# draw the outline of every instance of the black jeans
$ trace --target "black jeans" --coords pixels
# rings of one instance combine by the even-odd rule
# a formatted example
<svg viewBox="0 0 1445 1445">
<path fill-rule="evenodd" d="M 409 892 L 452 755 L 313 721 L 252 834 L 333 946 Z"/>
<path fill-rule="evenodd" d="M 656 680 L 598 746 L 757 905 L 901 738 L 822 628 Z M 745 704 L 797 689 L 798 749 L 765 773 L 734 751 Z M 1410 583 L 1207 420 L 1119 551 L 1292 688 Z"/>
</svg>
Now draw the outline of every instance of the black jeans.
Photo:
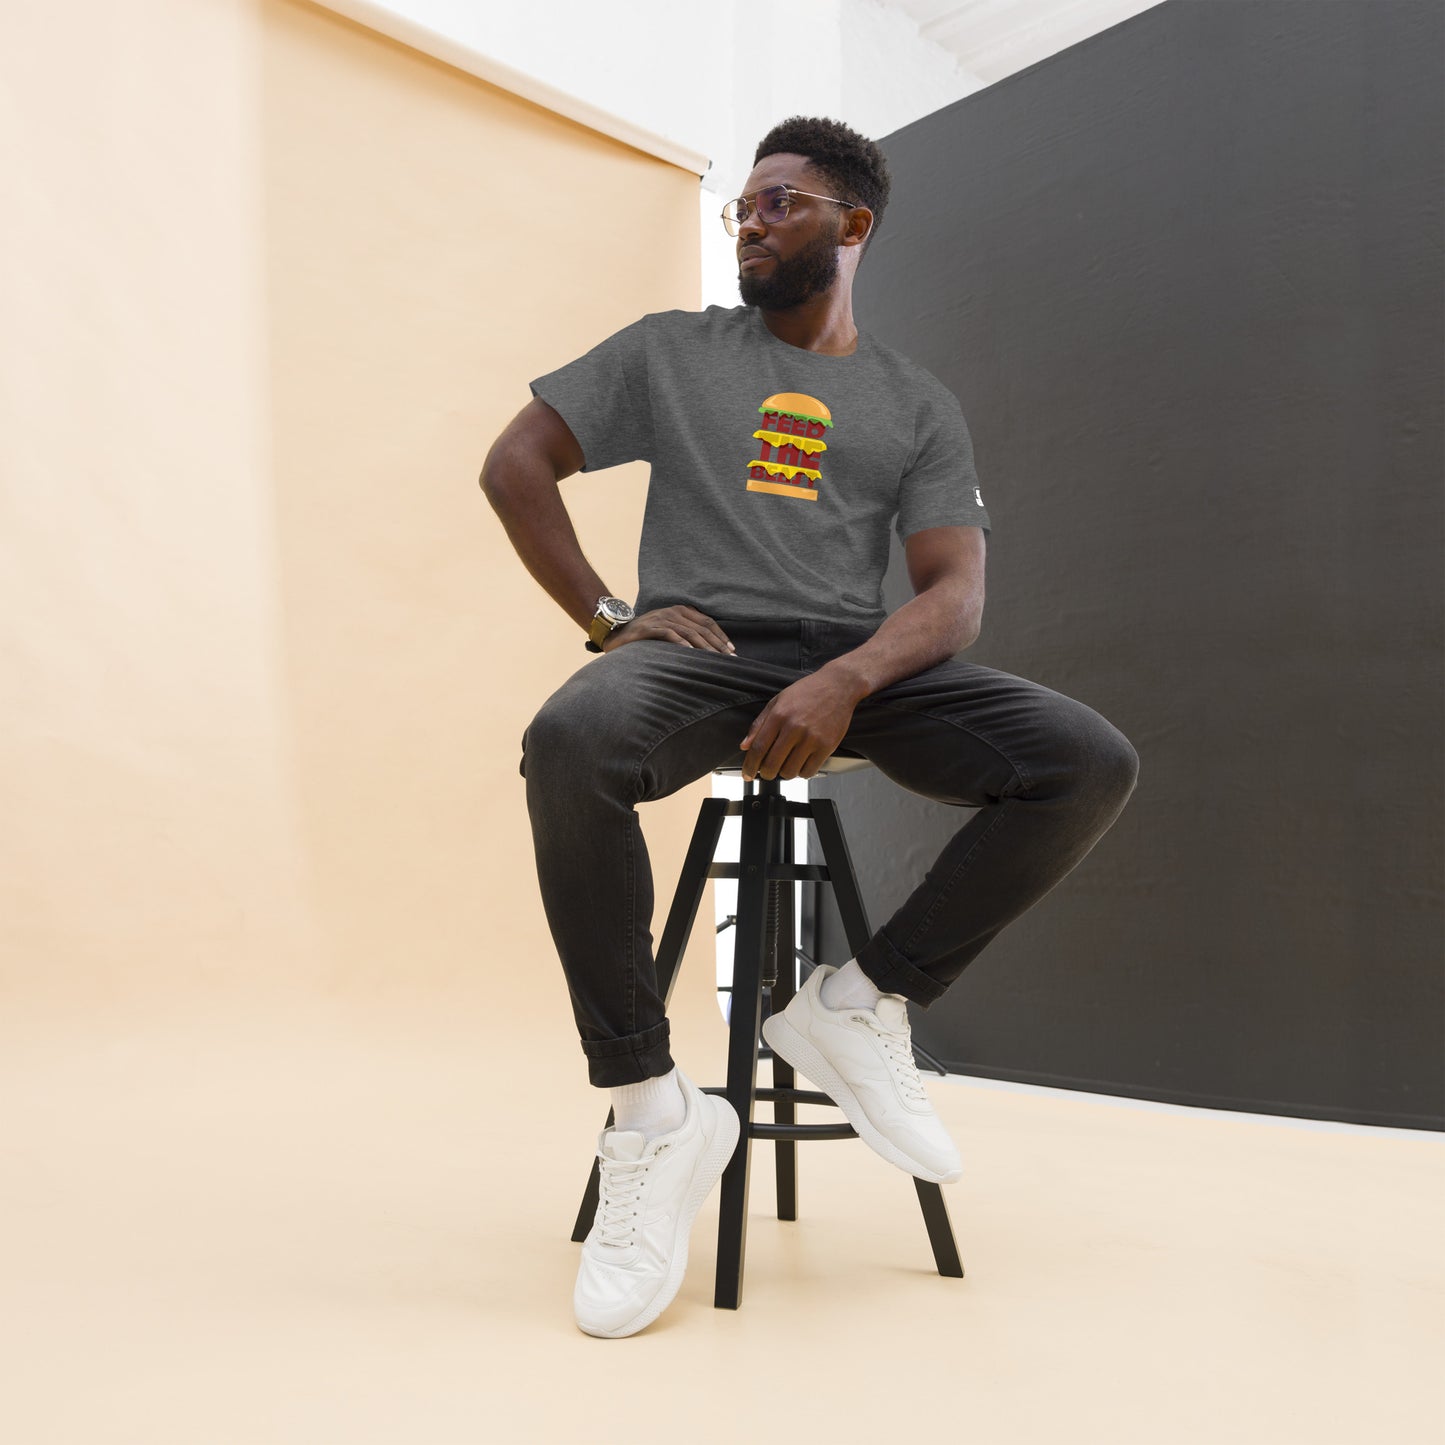
<svg viewBox="0 0 1445 1445">
<path fill-rule="evenodd" d="M 739 743 L 767 701 L 798 678 L 866 641 L 874 629 L 818 620 L 774 625 L 717 620 L 738 651 L 731 656 L 654 639 L 625 644 L 586 663 L 548 699 L 524 732 L 522 761 L 543 903 L 565 974 L 591 1082 L 604 1087 L 636 1082 L 671 1070 L 668 1024 L 656 982 L 652 945 L 653 878 L 635 804 L 666 797 L 721 765 L 740 760 Z M 1123 809 L 1137 779 L 1138 757 L 1128 740 L 1095 710 L 1041 685 L 955 657 L 867 697 L 855 711 L 841 749 L 863 755 L 903 788 L 941 802 L 979 808 L 948 843 L 918 887 L 857 955 L 860 967 L 879 988 L 927 1006 L 937 999 L 1002 928 L 1044 896 L 1083 859 Z"/>
</svg>

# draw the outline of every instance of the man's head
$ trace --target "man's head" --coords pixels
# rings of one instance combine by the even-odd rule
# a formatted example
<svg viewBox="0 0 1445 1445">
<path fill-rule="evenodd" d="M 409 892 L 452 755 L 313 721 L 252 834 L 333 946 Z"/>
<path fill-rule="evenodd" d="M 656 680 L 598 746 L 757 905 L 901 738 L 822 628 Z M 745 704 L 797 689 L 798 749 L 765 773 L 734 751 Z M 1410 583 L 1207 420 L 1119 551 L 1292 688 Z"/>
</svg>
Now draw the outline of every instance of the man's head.
<svg viewBox="0 0 1445 1445">
<path fill-rule="evenodd" d="M 794 116 L 776 125 L 758 145 L 753 169 L 744 185 L 745 215 L 738 225 L 739 287 L 743 304 L 783 311 L 830 290 L 842 275 L 847 287 L 886 208 L 891 182 L 885 157 L 879 147 L 838 120 Z M 790 187 L 785 199 L 772 187 Z M 751 253 L 760 257 L 751 264 L 742 264 Z"/>
</svg>

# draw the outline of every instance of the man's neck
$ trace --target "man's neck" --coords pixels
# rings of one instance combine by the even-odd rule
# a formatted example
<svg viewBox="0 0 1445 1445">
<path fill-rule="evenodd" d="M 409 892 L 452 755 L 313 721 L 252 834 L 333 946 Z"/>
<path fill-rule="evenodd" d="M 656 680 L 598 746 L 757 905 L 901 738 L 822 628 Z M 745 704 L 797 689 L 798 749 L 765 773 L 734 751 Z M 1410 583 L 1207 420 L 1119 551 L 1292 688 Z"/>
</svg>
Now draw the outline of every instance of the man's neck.
<svg viewBox="0 0 1445 1445">
<path fill-rule="evenodd" d="M 851 289 L 838 294 L 823 294 L 782 312 L 760 308 L 764 323 L 777 339 L 796 347 L 829 355 L 850 355 L 858 349 L 858 334 L 851 310 Z"/>
</svg>

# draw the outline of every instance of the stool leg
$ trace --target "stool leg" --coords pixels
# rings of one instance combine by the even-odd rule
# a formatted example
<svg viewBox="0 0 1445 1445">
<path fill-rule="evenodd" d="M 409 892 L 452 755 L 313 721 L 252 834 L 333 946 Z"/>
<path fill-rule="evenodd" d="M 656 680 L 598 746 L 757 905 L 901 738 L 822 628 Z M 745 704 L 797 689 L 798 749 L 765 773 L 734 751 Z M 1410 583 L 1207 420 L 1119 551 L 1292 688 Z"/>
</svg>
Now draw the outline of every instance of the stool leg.
<svg viewBox="0 0 1445 1445">
<path fill-rule="evenodd" d="M 810 799 L 813 819 L 851 952 L 855 956 L 872 936 L 860 890 L 839 820 L 836 804 L 829 798 Z M 964 1274 L 940 1185 L 914 1177 L 914 1181 L 938 1272 L 945 1277 L 963 1278 Z"/>
<path fill-rule="evenodd" d="M 767 875 L 770 858 L 770 819 L 778 785 L 761 780 L 760 790 L 743 800 L 737 915 L 730 1015 L 726 1096 L 736 1110 L 741 1123 L 739 1142 L 722 1178 L 714 1307 L 737 1309 L 740 1303 L 745 1252 L 751 1140 L 761 1012 L 762 955 L 767 929 Z"/>
<path fill-rule="evenodd" d="M 914 1177 L 914 1183 L 939 1274 L 946 1277 L 964 1278 L 964 1270 L 957 1248 L 941 1187 L 936 1183 Z"/>
<path fill-rule="evenodd" d="M 811 798 L 809 804 L 824 860 L 850 951 L 855 956 L 871 938 L 872 933 L 835 802 L 829 798 Z"/>
<path fill-rule="evenodd" d="M 709 798 L 702 802 L 699 818 L 683 864 L 674 898 L 656 953 L 657 986 L 666 1006 L 670 998 L 704 893 L 722 829 L 727 818 L 728 800 L 724 798 Z"/>
<path fill-rule="evenodd" d="M 579 1243 L 585 1240 L 595 1219 L 600 1198 L 600 1166 L 597 1157 L 594 1153 L 588 1180 L 571 1235 L 572 1240 Z M 611 1127 L 614 1122 L 614 1112 L 609 1109 L 604 1129 Z"/>
<path fill-rule="evenodd" d="M 776 979 L 770 994 L 770 1013 L 782 1013 L 795 994 L 797 969 L 794 894 L 795 886 L 792 880 L 777 880 L 771 886 L 782 891 L 777 911 L 774 968 Z M 795 1140 L 777 1140 L 775 1146 L 777 1218 L 793 1222 L 798 1218 L 797 1145 Z M 795 1070 L 775 1053 L 772 1058 L 772 1081 L 776 1089 L 796 1088 Z M 781 820 L 782 831 L 780 849 L 782 861 L 791 865 L 794 861 L 793 820 L 785 815 Z M 789 1101 L 774 1103 L 774 1120 L 780 1124 L 796 1123 L 796 1106 Z"/>
<path fill-rule="evenodd" d="M 680 963 L 705 890 L 709 871 L 727 814 L 728 800 L 724 798 L 704 799 L 683 865 L 666 924 L 655 956 L 658 987 L 666 1006 L 680 970 Z M 595 1219 L 600 1196 L 599 1163 L 594 1154 L 588 1181 L 571 1236 L 574 1242 L 584 1241 Z M 609 1109 L 604 1129 L 614 1123 L 613 1112 Z"/>
</svg>

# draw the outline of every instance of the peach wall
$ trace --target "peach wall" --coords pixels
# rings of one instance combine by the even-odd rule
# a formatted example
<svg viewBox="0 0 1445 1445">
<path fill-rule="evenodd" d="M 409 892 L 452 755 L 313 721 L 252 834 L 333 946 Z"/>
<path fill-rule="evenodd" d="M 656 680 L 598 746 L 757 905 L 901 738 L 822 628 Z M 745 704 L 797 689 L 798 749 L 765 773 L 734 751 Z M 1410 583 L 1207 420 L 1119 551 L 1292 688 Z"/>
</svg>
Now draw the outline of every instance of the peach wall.
<svg viewBox="0 0 1445 1445">
<path fill-rule="evenodd" d="M 324 991 L 496 987 L 501 961 L 531 960 L 556 1008 L 566 1000 L 540 908 L 518 769 L 520 733 L 535 707 L 586 658 L 579 633 L 523 571 L 476 483 L 490 441 L 530 396 L 526 384 L 647 311 L 698 304 L 696 177 L 581 128 L 301 0 L 144 0 L 123 9 L 90 3 L 82 26 L 34 3 L 11 15 L 0 80 L 26 130 L 1 243 L 0 489 L 0 791 L 0 982 L 9 995 L 80 999 L 299 980 Z M 586 551 L 621 596 L 632 590 L 646 469 L 636 466 L 563 484 Z M 644 811 L 664 900 L 704 784 Z"/>
</svg>

